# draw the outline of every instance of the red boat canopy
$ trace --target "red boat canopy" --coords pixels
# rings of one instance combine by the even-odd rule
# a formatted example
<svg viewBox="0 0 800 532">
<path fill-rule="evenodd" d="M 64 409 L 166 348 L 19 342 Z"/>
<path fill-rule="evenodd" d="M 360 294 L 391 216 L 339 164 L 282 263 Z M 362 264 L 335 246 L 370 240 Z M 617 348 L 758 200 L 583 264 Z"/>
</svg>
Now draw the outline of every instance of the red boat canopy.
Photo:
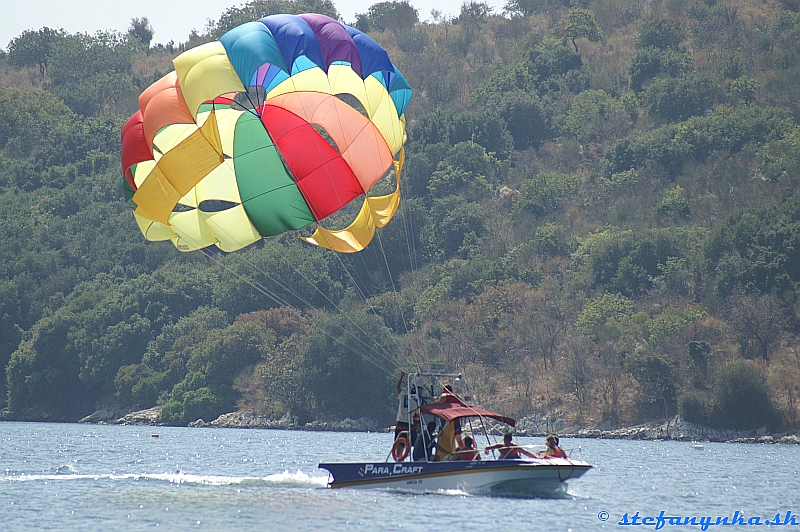
<svg viewBox="0 0 800 532">
<path fill-rule="evenodd" d="M 512 418 L 500 415 L 500 414 L 472 406 L 456 403 L 436 403 L 422 405 L 421 410 L 422 414 L 428 414 L 433 415 L 447 421 L 451 421 L 458 418 L 467 417 L 485 417 L 494 419 L 505 423 L 511 426 L 515 426 L 516 421 Z"/>
</svg>

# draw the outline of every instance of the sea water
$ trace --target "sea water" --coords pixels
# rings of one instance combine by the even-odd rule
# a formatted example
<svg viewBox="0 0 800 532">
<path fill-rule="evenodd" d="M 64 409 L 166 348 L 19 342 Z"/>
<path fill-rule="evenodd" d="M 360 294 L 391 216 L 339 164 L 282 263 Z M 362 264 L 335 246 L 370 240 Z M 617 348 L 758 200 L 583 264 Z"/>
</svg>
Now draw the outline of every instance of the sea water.
<svg viewBox="0 0 800 532">
<path fill-rule="evenodd" d="M 386 490 L 329 489 L 327 472 L 316 467 L 320 461 L 384 461 L 389 455 L 393 435 L 385 433 L 344 433 L 264 430 L 114 426 L 2 422 L 0 426 L 0 530 L 248 530 L 384 530 L 457 531 L 701 530 L 800 529 L 800 446 L 570 439 L 562 439 L 562 447 L 572 448 L 595 467 L 579 479 L 568 482 L 564 491 L 546 499 L 473 496 L 457 491 L 420 494 Z M 518 438 L 520 444 L 540 446 L 543 438 Z"/>
</svg>

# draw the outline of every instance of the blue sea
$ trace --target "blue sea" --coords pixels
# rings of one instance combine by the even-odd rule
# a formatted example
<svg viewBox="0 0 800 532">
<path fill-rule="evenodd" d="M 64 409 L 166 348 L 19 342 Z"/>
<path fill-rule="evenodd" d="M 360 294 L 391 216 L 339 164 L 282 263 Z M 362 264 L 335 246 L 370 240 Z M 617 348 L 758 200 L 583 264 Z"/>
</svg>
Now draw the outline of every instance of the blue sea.
<svg viewBox="0 0 800 532">
<path fill-rule="evenodd" d="M 221 531 L 284 530 L 463 530 L 467 531 L 698 530 L 800 529 L 800 446 L 572 439 L 562 439 L 562 447 L 576 449 L 594 468 L 581 478 L 567 483 L 564 492 L 548 498 L 512 498 L 473 496 L 457 491 L 419 494 L 380 490 L 327 489 L 327 472 L 316 467 L 320 461 L 386 460 L 393 436 L 385 433 L 347 433 L 230 429 L 148 427 L 2 422 L 0 428 L 0 530 L 217 530 Z M 542 438 L 518 438 L 521 444 L 541 446 Z"/>
</svg>

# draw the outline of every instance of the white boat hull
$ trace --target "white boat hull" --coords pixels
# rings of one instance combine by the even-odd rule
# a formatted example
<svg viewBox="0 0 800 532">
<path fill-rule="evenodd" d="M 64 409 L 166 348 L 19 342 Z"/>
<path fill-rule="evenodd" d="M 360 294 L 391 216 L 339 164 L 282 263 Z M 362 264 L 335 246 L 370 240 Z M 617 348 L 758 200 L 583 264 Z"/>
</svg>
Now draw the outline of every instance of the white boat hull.
<svg viewBox="0 0 800 532">
<path fill-rule="evenodd" d="M 592 467 L 587 462 L 565 459 L 549 459 L 545 460 L 503 460 L 438 462 L 358 463 L 319 464 L 332 473 L 332 478 L 328 485 L 332 488 L 386 488 L 420 492 L 428 492 L 444 490 L 456 490 L 468 493 L 533 493 L 548 494 L 563 489 L 564 482 L 581 476 Z"/>
</svg>

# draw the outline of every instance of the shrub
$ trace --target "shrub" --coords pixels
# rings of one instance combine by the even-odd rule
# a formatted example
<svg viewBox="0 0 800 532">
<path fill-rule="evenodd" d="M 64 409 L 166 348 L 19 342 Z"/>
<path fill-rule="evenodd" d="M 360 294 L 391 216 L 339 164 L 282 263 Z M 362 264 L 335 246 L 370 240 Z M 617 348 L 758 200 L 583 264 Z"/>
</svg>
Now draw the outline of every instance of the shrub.
<svg viewBox="0 0 800 532">
<path fill-rule="evenodd" d="M 700 393 L 693 391 L 687 391 L 679 397 L 679 412 L 686 421 L 697 424 L 704 425 L 708 425 L 708 413 L 709 407 L 708 400 L 703 397 Z"/>
<path fill-rule="evenodd" d="M 765 426 L 772 431 L 777 430 L 781 422 L 781 415 L 771 398 L 763 372 L 753 364 L 748 362 L 735 362 L 720 369 L 717 375 L 709 421 L 710 425 L 716 428 L 745 429 L 754 429 Z"/>
</svg>

